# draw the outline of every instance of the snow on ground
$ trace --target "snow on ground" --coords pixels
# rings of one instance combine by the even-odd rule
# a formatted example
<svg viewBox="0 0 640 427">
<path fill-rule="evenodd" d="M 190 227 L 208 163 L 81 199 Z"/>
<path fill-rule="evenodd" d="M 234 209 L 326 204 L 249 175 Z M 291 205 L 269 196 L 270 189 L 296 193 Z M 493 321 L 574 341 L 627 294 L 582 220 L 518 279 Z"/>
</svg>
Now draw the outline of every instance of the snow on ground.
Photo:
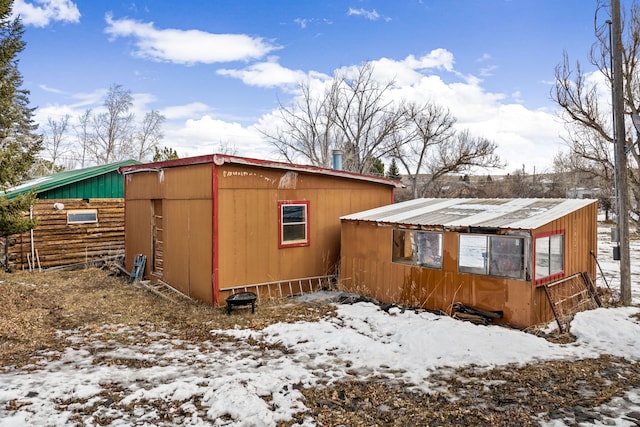
<svg viewBox="0 0 640 427">
<path fill-rule="evenodd" d="M 161 424 L 158 406 L 165 402 L 166 409 L 179 411 L 182 425 L 272 426 L 305 409 L 303 398 L 297 387 L 319 385 L 347 379 L 381 376 L 395 379 L 427 391 L 431 389 L 430 374 L 440 369 L 469 366 L 492 367 L 513 363 L 524 364 L 538 359 L 587 358 L 608 354 L 640 361 L 640 324 L 632 316 L 640 311 L 637 307 L 592 310 L 577 314 L 570 327 L 577 341 L 570 344 L 553 344 L 539 337 L 506 328 L 479 326 L 426 312 L 420 313 L 393 308 L 388 313 L 369 303 L 338 306 L 338 317 L 321 321 L 272 325 L 261 331 L 236 329 L 212 331 L 212 341 L 194 343 L 172 339 L 169 334 L 146 331 L 143 325 L 136 330 L 116 325 L 104 326 L 110 332 L 151 338 L 151 344 L 132 339 L 127 346 L 83 330 L 66 332 L 73 343 L 58 359 L 44 353 L 40 363 L 23 369 L 7 368 L 0 370 L 0 426 L 57 426 L 72 423 L 78 409 L 94 407 L 93 416 L 80 420 L 83 425 L 96 425 L 109 419 L 116 426 Z M 619 265 L 612 260 L 609 227 L 600 227 L 599 260 L 611 288 L 617 290 Z M 632 411 L 640 411 L 640 389 L 626 393 L 626 399 L 615 399 L 607 404 L 608 409 L 620 407 L 620 418 L 604 418 L 611 425 L 632 425 L 622 415 Z M 632 275 L 634 304 L 640 303 L 640 241 L 632 241 Z M 119 405 L 107 405 L 111 389 L 127 395 Z M 307 419 L 304 425 L 313 425 L 313 420 Z"/>
</svg>

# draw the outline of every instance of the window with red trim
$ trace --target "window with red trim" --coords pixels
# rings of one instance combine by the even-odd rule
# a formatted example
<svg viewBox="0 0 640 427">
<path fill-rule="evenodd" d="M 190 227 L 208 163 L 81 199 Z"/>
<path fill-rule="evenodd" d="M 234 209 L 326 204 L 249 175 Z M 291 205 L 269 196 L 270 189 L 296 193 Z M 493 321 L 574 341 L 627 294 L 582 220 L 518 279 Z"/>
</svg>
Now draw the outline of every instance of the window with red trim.
<svg viewBox="0 0 640 427">
<path fill-rule="evenodd" d="M 279 247 L 288 247 L 305 246 L 309 245 L 309 201 L 279 201 Z"/>
<path fill-rule="evenodd" d="M 535 279 L 536 283 L 563 276 L 564 274 L 564 235 L 561 231 L 538 236 L 535 239 Z"/>
</svg>

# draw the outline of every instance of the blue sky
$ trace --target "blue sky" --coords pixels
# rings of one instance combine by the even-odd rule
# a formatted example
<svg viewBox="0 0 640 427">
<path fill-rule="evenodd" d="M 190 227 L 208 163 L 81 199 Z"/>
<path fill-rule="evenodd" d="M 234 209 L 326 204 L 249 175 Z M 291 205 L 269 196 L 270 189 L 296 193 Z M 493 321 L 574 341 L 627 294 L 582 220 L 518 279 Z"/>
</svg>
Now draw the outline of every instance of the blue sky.
<svg viewBox="0 0 640 427">
<path fill-rule="evenodd" d="M 458 120 L 458 126 L 496 142 L 510 172 L 526 163 L 528 171 L 549 169 L 554 154 L 563 147 L 560 137 L 563 130 L 550 97 L 554 68 L 562 59 L 563 49 L 589 69 L 586 57 L 594 40 L 593 29 L 596 0 L 469 0 L 233 1 L 211 1 L 15 0 L 14 9 L 24 19 L 26 44 L 19 66 L 43 132 L 48 119 L 70 113 L 72 120 L 88 108 L 99 108 L 110 85 L 119 84 L 132 92 L 139 117 L 153 108 L 166 116 L 164 145 L 175 148 L 182 157 L 215 152 L 223 144 L 236 147 L 240 156 L 276 158 L 255 127 L 275 127 L 273 112 L 279 100 L 286 104 L 294 98 L 296 82 L 309 78 L 323 80 L 341 68 L 372 61 L 380 78 L 396 78 L 399 96 L 417 100 L 430 100 L 448 107 Z M 597 18 L 602 21 L 609 17 L 606 9 Z"/>
</svg>

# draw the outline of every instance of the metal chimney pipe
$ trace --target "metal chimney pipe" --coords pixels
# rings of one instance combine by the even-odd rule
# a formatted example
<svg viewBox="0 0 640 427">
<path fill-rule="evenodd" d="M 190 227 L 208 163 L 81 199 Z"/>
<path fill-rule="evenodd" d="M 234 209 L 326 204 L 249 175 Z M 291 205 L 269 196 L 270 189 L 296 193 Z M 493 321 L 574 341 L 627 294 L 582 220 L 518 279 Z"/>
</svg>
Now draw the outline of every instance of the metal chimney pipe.
<svg viewBox="0 0 640 427">
<path fill-rule="evenodd" d="M 332 151 L 333 159 L 333 169 L 338 170 L 342 170 L 342 161 L 343 151 L 338 149 L 336 149 Z"/>
</svg>

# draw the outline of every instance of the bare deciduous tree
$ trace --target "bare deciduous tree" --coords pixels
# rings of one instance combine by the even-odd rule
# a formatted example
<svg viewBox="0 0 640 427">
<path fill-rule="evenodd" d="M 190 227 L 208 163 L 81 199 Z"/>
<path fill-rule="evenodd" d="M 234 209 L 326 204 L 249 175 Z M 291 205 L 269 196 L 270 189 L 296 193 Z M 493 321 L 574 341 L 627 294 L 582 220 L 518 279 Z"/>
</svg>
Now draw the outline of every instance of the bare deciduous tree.
<svg viewBox="0 0 640 427">
<path fill-rule="evenodd" d="M 581 157 L 584 161 L 579 164 L 579 171 L 600 179 L 603 184 L 612 189 L 614 164 L 613 157 L 613 129 L 609 103 L 613 77 L 611 68 L 610 55 L 609 30 L 606 22 L 598 23 L 598 13 L 607 11 L 608 5 L 600 1 L 596 10 L 595 33 L 597 40 L 592 47 L 588 58 L 609 84 L 598 84 L 589 79 L 590 75 L 581 66 L 579 62 L 572 66 L 567 53 L 564 54 L 563 62 L 555 67 L 555 85 L 551 93 L 553 100 L 561 107 L 567 130 L 566 142 L 571 154 Z M 622 59 L 625 111 L 628 118 L 640 112 L 640 65 L 637 60 L 640 50 L 640 9 L 637 3 L 633 2 L 627 12 L 624 26 Z M 636 201 L 640 201 L 640 152 L 637 145 L 632 146 L 633 141 L 628 141 L 629 153 L 628 179 L 632 193 Z M 627 135 L 635 135 L 631 125 L 631 120 L 626 120 Z M 631 206 L 633 212 L 640 217 L 640 209 L 637 202 Z"/>
<path fill-rule="evenodd" d="M 88 108 L 83 114 L 78 117 L 78 123 L 74 127 L 77 136 L 78 146 L 76 146 L 77 153 L 76 155 L 80 162 L 80 167 L 84 168 L 87 161 L 87 157 L 92 138 L 90 131 L 89 125 L 92 112 Z"/>
<path fill-rule="evenodd" d="M 96 164 L 104 164 L 123 159 L 123 153 L 126 157 L 132 150 L 133 120 L 134 116 L 130 110 L 133 104 L 133 99 L 129 90 L 125 90 L 121 85 L 112 85 L 109 90 L 106 98 L 104 104 L 106 111 L 94 115 L 92 121 L 94 133 L 90 147 Z"/>
<path fill-rule="evenodd" d="M 371 63 L 366 63 L 351 73 L 343 71 L 336 74 L 321 93 L 312 89 L 310 82 L 299 84 L 300 94 L 295 103 L 289 108 L 281 104 L 278 113 L 282 123 L 275 132 L 263 130 L 263 134 L 267 139 L 287 160 L 292 161 L 301 158 L 317 166 L 326 167 L 330 166 L 332 149 L 342 149 L 345 155 L 343 165 L 345 169 L 361 173 L 369 173 L 373 159 L 385 156 L 391 149 L 391 137 L 398 128 L 400 117 L 398 110 L 388 95 L 393 82 L 380 83 L 373 77 L 374 68 Z"/>
<path fill-rule="evenodd" d="M 430 165 L 433 160 L 431 150 L 453 136 L 455 119 L 448 110 L 433 103 L 429 102 L 421 106 L 414 103 L 406 104 L 403 110 L 404 120 L 400 129 L 394 135 L 394 148 L 392 154 L 402 166 L 408 177 L 410 184 L 413 198 L 418 198 L 418 178 Z"/>
<path fill-rule="evenodd" d="M 310 82 L 299 84 L 300 95 L 296 100 L 293 106 L 289 108 L 280 103 L 277 114 L 282 123 L 273 134 L 263 129 L 262 133 L 281 155 L 291 162 L 298 158 L 320 167 L 329 167 L 331 163 L 331 150 L 342 145 L 337 140 L 334 104 L 337 98 L 336 93 L 337 85 L 334 81 L 321 95 L 315 95 L 312 91 Z"/>
<path fill-rule="evenodd" d="M 459 173 L 467 171 L 475 167 L 484 168 L 501 168 L 505 166 L 504 164 L 496 153 L 497 145 L 488 139 L 483 137 L 472 136 L 468 130 L 465 130 L 456 132 L 455 136 L 444 141 L 436 146 L 430 162 L 427 165 L 427 172 L 430 178 L 428 182 L 423 187 L 423 193 L 427 195 L 431 183 L 432 183 L 448 173 Z"/>
<path fill-rule="evenodd" d="M 135 160 L 142 161 L 151 158 L 163 137 L 161 126 L 165 119 L 158 111 L 154 110 L 153 111 L 146 113 L 139 130 L 135 137 L 135 143 L 132 148 L 136 150 Z"/>
<path fill-rule="evenodd" d="M 500 167 L 504 166 L 496 152 L 497 146 L 486 138 L 473 137 L 467 130 L 459 131 L 454 130 L 455 119 L 449 110 L 430 102 L 420 105 L 411 102 L 403 107 L 402 129 L 394 134 L 395 141 L 393 155 L 403 167 L 409 179 L 412 192 L 414 198 L 424 195 L 437 195 L 437 181 L 443 176 L 449 173 L 459 173 L 467 171 L 474 167 Z M 419 184 L 418 179 L 421 173 L 427 177 L 427 181 Z"/>
<path fill-rule="evenodd" d="M 133 106 L 133 98 L 130 91 L 125 89 L 120 85 L 112 85 L 109 89 L 101 109 L 97 110 L 87 109 L 76 120 L 72 127 L 75 132 L 75 143 L 67 145 L 69 126 L 69 115 L 58 121 L 49 119 L 49 131 L 45 137 L 48 143 L 47 148 L 53 158 L 53 166 L 60 166 L 57 161 L 62 149 L 68 149 L 73 152 L 74 162 L 81 167 L 85 167 L 91 164 L 99 165 L 121 160 L 132 159 L 143 161 L 151 160 L 163 137 L 162 126 L 165 119 L 158 111 L 154 110 L 147 112 L 141 122 L 137 123 L 134 114 L 131 110 Z"/>
<path fill-rule="evenodd" d="M 370 170 L 373 159 L 387 155 L 393 148 L 392 139 L 394 134 L 398 131 L 402 118 L 402 111 L 389 98 L 389 92 L 394 82 L 379 83 L 374 77 L 374 66 L 370 63 L 366 63 L 357 69 L 355 76 L 351 77 L 346 74 L 339 77 L 338 98 L 335 103 L 336 107 L 336 120 L 342 139 L 342 148 L 345 153 L 344 163 L 347 169 L 361 173 L 366 173 Z"/>
<path fill-rule="evenodd" d="M 60 158 L 66 153 L 68 149 L 66 137 L 70 117 L 67 113 L 58 120 L 49 117 L 47 122 L 48 132 L 45 132 L 43 142 L 44 151 L 48 153 L 51 163 L 49 173 L 53 173 L 55 166 L 60 163 Z"/>
</svg>

